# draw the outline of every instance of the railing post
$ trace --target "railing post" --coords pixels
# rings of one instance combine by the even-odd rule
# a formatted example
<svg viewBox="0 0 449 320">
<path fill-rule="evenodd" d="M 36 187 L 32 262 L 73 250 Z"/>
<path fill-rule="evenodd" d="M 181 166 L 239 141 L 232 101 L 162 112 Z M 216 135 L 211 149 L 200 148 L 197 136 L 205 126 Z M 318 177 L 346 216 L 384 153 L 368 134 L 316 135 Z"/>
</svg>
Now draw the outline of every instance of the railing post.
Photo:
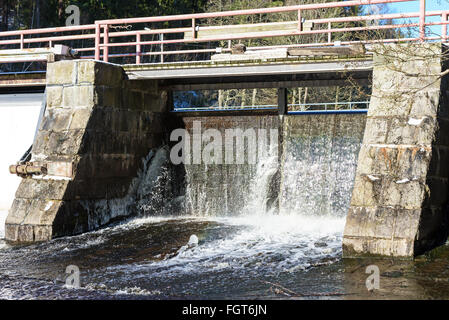
<svg viewBox="0 0 449 320">
<path fill-rule="evenodd" d="M 138 33 L 136 35 L 136 41 L 138 44 L 136 46 L 136 64 L 141 64 L 141 45 L 139 44 L 141 41 L 141 35 L 142 34 Z"/>
<path fill-rule="evenodd" d="M 447 33 L 448 27 L 447 29 L 448 25 L 447 24 L 443 24 L 442 27 L 442 39 L 443 41 L 447 39 L 448 39 L 448 35 Z M 445 12 L 442 16 L 442 22 L 447 22 L 448 20 L 448 14 L 446 13 Z"/>
<path fill-rule="evenodd" d="M 331 43 L 332 41 L 332 33 L 330 32 L 328 32 L 328 43 Z M 328 29 L 331 30 L 331 22 L 328 22 Z"/>
<path fill-rule="evenodd" d="M 425 38 L 425 29 L 426 11 L 426 0 L 420 0 L 420 9 L 419 28 L 419 37 L 421 42 L 424 42 Z"/>
<path fill-rule="evenodd" d="M 103 42 L 105 46 L 104 45 L 103 54 L 103 60 L 104 62 L 108 62 L 109 51 L 109 47 L 106 45 L 109 44 L 109 27 L 106 23 L 106 25 L 104 25 L 104 38 Z"/>
<path fill-rule="evenodd" d="M 162 43 L 164 40 L 164 35 L 162 34 L 160 34 L 161 48 L 161 56 L 160 54 L 161 59 L 161 63 L 164 63 L 164 44 Z"/>
<path fill-rule="evenodd" d="M 288 114 L 288 104 L 287 89 L 285 88 L 278 88 L 278 107 L 279 115 L 284 115 Z"/>
<path fill-rule="evenodd" d="M 298 11 L 298 32 L 301 32 L 302 30 L 302 12 L 300 8 Z"/>
<path fill-rule="evenodd" d="M 20 36 L 20 49 L 24 49 L 24 36 L 22 33 Z"/>
<path fill-rule="evenodd" d="M 97 23 L 95 27 L 95 60 L 100 60 L 101 56 L 100 52 L 101 38 L 101 29 L 99 24 Z"/>
<path fill-rule="evenodd" d="M 192 38 L 195 39 L 196 39 L 196 22 L 195 18 L 192 18 Z"/>
</svg>

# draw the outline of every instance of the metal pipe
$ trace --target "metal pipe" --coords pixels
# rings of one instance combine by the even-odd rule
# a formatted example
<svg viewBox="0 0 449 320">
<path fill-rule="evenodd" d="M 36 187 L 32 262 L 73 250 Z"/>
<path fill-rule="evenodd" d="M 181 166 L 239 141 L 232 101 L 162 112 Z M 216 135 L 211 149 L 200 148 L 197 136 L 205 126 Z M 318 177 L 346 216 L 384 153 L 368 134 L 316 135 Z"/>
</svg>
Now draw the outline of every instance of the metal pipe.
<svg viewBox="0 0 449 320">
<path fill-rule="evenodd" d="M 323 110 L 303 111 L 290 111 L 286 114 L 288 115 L 311 115 L 332 114 L 364 114 L 368 113 L 368 109 L 354 109 L 350 110 Z"/>
<path fill-rule="evenodd" d="M 175 15 L 152 17 L 117 19 L 113 19 L 97 21 L 96 23 L 105 24 L 141 23 L 169 21 L 198 19 L 222 17 L 244 15 L 260 14 L 273 13 L 288 12 L 300 10 L 307 10 L 331 8 L 356 6 L 405 2 L 409 2 L 412 0 L 372 0 L 368 1 L 362 0 L 353 0 L 351 1 L 347 1 L 323 3 L 277 7 L 254 9 L 239 10 L 219 12 L 193 14 Z"/>
<path fill-rule="evenodd" d="M 164 45 L 163 43 L 164 39 L 164 35 L 162 34 L 160 34 L 161 46 L 160 51 L 161 49 L 160 54 L 161 63 L 164 63 Z"/>
<path fill-rule="evenodd" d="M 442 27 L 442 39 L 444 40 L 448 38 L 447 29 L 447 24 L 443 24 Z M 449 23 L 448 20 L 448 13 L 444 13 L 442 16 L 442 22 Z"/>
<path fill-rule="evenodd" d="M 101 28 L 100 24 L 96 24 L 95 29 L 95 60 L 99 61 L 100 59 L 100 52 L 101 32 Z"/>
<path fill-rule="evenodd" d="M 109 43 L 109 27 L 106 23 L 106 25 L 104 25 L 104 37 L 103 41 L 104 45 L 103 50 L 103 60 L 104 62 L 108 62 L 109 60 L 109 47 L 107 46 Z"/>
<path fill-rule="evenodd" d="M 420 41 L 423 42 L 424 42 L 425 38 L 425 29 L 426 11 L 426 0 L 420 0 L 420 14 L 419 25 Z"/>
<path fill-rule="evenodd" d="M 71 31 L 93 30 L 97 27 L 94 23 L 89 25 L 74 26 L 64 27 L 44 28 L 38 29 L 34 29 L 22 30 L 12 31 L 0 32 L 0 36 L 5 37 L 12 36 L 27 35 L 43 33 L 57 33 Z"/>
<path fill-rule="evenodd" d="M 47 168 L 44 166 L 37 166 L 27 163 L 29 164 L 19 165 L 11 165 L 9 168 L 10 173 L 13 174 L 24 177 L 28 176 L 37 175 L 46 175 L 47 173 Z"/>
<path fill-rule="evenodd" d="M 141 45 L 150 45 L 184 43 L 206 42 L 210 42 L 228 40 L 253 39 L 254 38 L 279 37 L 299 35 L 298 31 L 292 31 L 288 32 L 282 32 L 274 34 L 272 33 L 261 33 L 256 35 L 240 36 L 242 35 L 234 36 L 229 36 L 212 38 L 202 39 L 194 39 L 190 40 L 180 39 L 171 40 L 155 41 L 150 41 L 140 42 Z M 321 34 L 340 32 L 351 32 L 369 30 L 390 29 L 410 27 L 415 27 L 419 26 L 418 22 L 413 24 L 384 25 L 378 26 L 364 27 L 360 27 L 342 28 L 338 29 L 336 28 L 328 30 L 328 29 L 319 30 L 301 31 L 301 35 Z M 132 42 L 125 42 L 121 43 L 110 43 L 102 46 L 115 47 L 134 46 L 138 43 Z M 357 42 L 362 44 L 362 41 Z M 405 41 L 402 38 L 401 41 Z"/>
<path fill-rule="evenodd" d="M 327 34 L 328 38 L 326 43 L 294 45 L 298 47 L 304 47 L 316 45 L 324 46 L 332 44 L 332 32 L 346 32 L 413 27 L 419 27 L 419 38 L 387 39 L 347 42 L 341 44 L 390 42 L 405 41 L 419 41 L 447 39 L 447 29 L 449 10 L 434 11 L 426 12 L 426 0 L 420 0 L 420 11 L 416 13 L 394 14 L 385 14 L 351 17 L 341 17 L 321 19 L 313 19 L 309 22 L 318 23 L 328 23 L 328 29 L 302 31 L 302 10 L 307 10 L 388 3 L 403 2 L 409 2 L 412 0 L 353 0 L 348 1 L 256 9 L 243 10 L 196 14 L 122 19 L 97 21 L 91 25 L 51 28 L 0 32 L 0 37 L 13 36 L 20 36 L 20 39 L 0 41 L 0 45 L 19 44 L 22 49 L 28 43 L 32 43 L 61 41 L 83 39 L 95 39 L 95 48 L 82 48 L 78 51 L 95 51 L 95 59 L 107 61 L 110 56 L 121 56 L 119 55 L 109 55 L 109 47 L 115 47 L 136 46 L 136 57 L 142 57 L 142 52 L 137 53 L 142 45 L 161 45 L 161 62 L 166 54 L 173 54 L 169 52 L 164 52 L 164 44 L 175 43 L 182 43 L 209 42 L 225 40 L 229 41 L 236 40 L 256 38 L 319 34 Z M 290 12 L 298 11 L 298 30 L 290 32 L 277 32 L 265 33 L 261 32 L 251 36 L 228 36 L 205 39 L 198 39 L 196 34 L 197 28 L 197 23 L 196 19 L 266 13 Z M 186 20 L 192 19 L 192 26 L 184 28 L 173 28 L 143 31 L 108 32 L 110 25 L 128 23 Z M 365 27 L 339 28 L 332 29 L 331 22 L 342 22 L 390 19 L 400 19 L 403 18 L 419 18 L 419 23 L 408 23 L 393 25 L 385 25 Z M 95 29 L 95 33 L 78 35 L 35 38 L 25 39 L 25 35 L 45 33 L 90 30 Z M 193 34 L 191 39 L 164 40 L 163 34 L 187 32 L 191 30 Z M 442 25 L 442 37 L 425 37 L 425 27 L 433 25 Z M 109 37 L 125 37 L 123 36 L 136 35 L 136 42 L 110 43 Z M 161 34 L 160 41 L 141 41 L 141 34 Z M 442 22 L 426 22 L 426 17 L 440 15 Z M 200 30 L 211 30 L 224 27 L 220 26 L 204 26 Z M 259 25 L 278 25 L 287 24 L 292 22 L 277 22 Z M 172 52 L 193 53 L 193 50 L 180 50 Z M 242 27 L 239 25 L 225 26 L 230 29 Z M 104 38 L 103 45 L 101 41 L 102 35 Z M 104 26 L 104 34 L 100 31 Z M 288 46 L 275 46 L 279 48 Z M 136 62 L 142 59 L 136 58 Z M 269 46 L 265 48 L 273 48 Z"/>
<path fill-rule="evenodd" d="M 142 55 L 141 49 L 141 45 L 139 44 L 137 45 L 136 46 L 136 64 L 141 64 L 141 53 Z M 136 41 L 137 43 L 141 42 L 141 34 L 139 33 L 137 33 L 136 37 Z"/>
</svg>

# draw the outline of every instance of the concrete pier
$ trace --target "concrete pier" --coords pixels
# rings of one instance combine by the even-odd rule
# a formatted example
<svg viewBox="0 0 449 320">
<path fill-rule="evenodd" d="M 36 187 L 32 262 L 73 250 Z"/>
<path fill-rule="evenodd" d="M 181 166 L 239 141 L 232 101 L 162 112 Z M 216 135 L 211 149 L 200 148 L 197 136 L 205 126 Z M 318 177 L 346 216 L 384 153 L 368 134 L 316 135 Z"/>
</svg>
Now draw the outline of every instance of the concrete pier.
<svg viewBox="0 0 449 320">
<path fill-rule="evenodd" d="M 443 56 L 444 47 L 439 44 L 423 44 L 421 45 L 398 45 L 379 47 L 374 59 L 373 89 L 362 147 L 360 152 L 351 204 L 348 214 L 343 243 L 344 257 L 350 257 L 363 255 L 388 256 L 411 258 L 446 242 L 449 230 L 448 192 L 449 164 L 449 87 L 448 76 L 440 76 L 449 67 Z"/>
<path fill-rule="evenodd" d="M 157 81 L 129 81 L 122 67 L 93 61 L 74 60 L 57 62 L 48 64 L 46 85 L 47 107 L 32 150 L 33 163 L 47 166 L 49 170 L 48 176 L 23 179 L 16 193 L 15 199 L 6 221 L 6 239 L 10 241 L 23 242 L 44 241 L 60 236 L 77 234 L 95 229 L 113 220 L 133 213 L 133 208 L 113 206 L 125 197 L 142 161 L 151 149 L 159 147 L 164 139 L 164 119 L 167 106 L 167 93 L 158 89 Z"/>
</svg>

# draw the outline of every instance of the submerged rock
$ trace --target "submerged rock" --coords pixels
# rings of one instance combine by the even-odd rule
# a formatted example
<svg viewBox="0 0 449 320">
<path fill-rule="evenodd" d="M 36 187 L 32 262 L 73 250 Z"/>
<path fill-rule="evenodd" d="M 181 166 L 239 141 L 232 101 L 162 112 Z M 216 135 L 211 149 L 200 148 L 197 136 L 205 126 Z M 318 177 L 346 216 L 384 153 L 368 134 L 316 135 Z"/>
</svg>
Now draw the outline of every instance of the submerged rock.
<svg viewBox="0 0 449 320">
<path fill-rule="evenodd" d="M 192 235 L 189 240 L 188 244 L 187 244 L 189 248 L 193 247 L 196 247 L 198 245 L 199 241 L 198 237 L 196 235 Z"/>
</svg>

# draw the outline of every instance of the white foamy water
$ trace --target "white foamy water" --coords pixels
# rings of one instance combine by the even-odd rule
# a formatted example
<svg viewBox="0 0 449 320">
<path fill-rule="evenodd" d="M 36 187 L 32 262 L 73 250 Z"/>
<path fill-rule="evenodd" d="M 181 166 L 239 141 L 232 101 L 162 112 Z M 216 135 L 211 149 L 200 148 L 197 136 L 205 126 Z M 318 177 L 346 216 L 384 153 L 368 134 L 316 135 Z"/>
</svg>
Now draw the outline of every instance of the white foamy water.
<svg viewBox="0 0 449 320">
<path fill-rule="evenodd" d="M 198 246 L 188 246 L 188 243 L 179 249 L 177 253 L 166 255 L 161 261 L 109 267 L 107 271 L 113 273 L 126 270 L 127 275 L 139 278 L 142 273 L 146 276 L 150 273 L 151 277 L 160 278 L 175 277 L 187 274 L 199 274 L 213 272 L 242 272 L 246 273 L 257 272 L 274 275 L 280 273 L 300 271 L 310 267 L 329 263 L 339 258 L 341 251 L 341 241 L 345 218 L 291 216 L 258 215 L 252 216 L 198 219 L 205 221 L 212 221 L 218 223 L 216 229 L 231 230 L 218 237 L 211 237 L 206 234 L 198 235 L 199 241 Z M 145 223 L 144 219 L 140 219 L 139 223 Z"/>
</svg>

